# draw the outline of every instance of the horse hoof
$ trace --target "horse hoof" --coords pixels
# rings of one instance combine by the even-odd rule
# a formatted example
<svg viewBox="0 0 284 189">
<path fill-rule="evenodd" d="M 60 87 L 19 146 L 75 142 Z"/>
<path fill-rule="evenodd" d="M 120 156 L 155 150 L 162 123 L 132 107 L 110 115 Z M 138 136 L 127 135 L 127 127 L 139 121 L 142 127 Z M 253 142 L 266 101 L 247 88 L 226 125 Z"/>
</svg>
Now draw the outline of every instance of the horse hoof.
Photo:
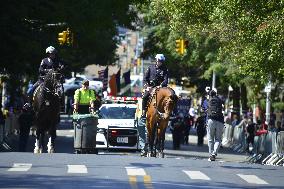
<svg viewBox="0 0 284 189">
<path fill-rule="evenodd" d="M 35 148 L 34 151 L 35 154 L 42 153 L 42 149 L 40 148 Z"/>
<path fill-rule="evenodd" d="M 159 159 L 160 158 L 164 158 L 165 154 L 164 156 L 164 152 L 163 154 L 162 152 L 158 154 Z"/>
<path fill-rule="evenodd" d="M 48 150 L 48 153 L 54 153 L 54 148 L 52 148 Z"/>
</svg>

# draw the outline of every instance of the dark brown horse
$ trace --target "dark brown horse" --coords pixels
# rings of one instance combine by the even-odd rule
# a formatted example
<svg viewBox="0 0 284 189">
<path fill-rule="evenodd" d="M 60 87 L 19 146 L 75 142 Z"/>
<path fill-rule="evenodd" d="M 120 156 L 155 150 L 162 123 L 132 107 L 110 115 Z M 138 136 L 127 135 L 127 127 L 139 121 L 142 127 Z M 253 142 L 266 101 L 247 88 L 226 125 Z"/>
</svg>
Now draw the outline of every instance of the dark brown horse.
<svg viewBox="0 0 284 189">
<path fill-rule="evenodd" d="M 55 70 L 50 70 L 44 78 L 44 82 L 40 84 L 40 86 L 35 90 L 34 95 L 33 108 L 35 112 L 36 139 L 34 153 L 42 153 L 45 133 L 48 132 L 49 137 L 49 141 L 47 147 L 49 148 L 47 149 L 48 153 L 54 153 L 54 142 L 56 135 L 56 127 L 60 120 L 60 99 L 62 91 L 61 78 L 62 80 L 62 74 Z"/>
<path fill-rule="evenodd" d="M 158 157 L 160 157 L 164 158 L 164 144 L 166 128 L 167 128 L 169 119 L 172 112 L 176 104 L 178 98 L 175 93 L 174 90 L 169 87 L 158 87 L 153 90 L 147 109 L 146 123 L 147 131 L 147 140 L 148 150 L 147 157 L 156 157 L 158 151 Z"/>
</svg>

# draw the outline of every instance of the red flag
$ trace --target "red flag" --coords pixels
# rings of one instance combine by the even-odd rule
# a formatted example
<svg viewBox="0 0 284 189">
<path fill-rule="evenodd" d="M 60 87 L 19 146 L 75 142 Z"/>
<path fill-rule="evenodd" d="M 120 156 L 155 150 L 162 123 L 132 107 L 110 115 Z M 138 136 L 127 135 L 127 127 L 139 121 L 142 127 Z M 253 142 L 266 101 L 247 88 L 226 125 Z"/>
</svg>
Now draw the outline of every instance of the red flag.
<svg viewBox="0 0 284 189">
<path fill-rule="evenodd" d="M 117 92 L 116 79 L 116 74 L 113 74 L 110 78 L 109 82 L 110 92 L 109 94 L 112 96 L 117 96 Z"/>
<path fill-rule="evenodd" d="M 105 69 L 98 71 L 99 77 L 100 79 L 103 83 L 103 89 L 101 90 L 106 91 L 107 90 L 108 78 L 108 65 Z"/>
</svg>

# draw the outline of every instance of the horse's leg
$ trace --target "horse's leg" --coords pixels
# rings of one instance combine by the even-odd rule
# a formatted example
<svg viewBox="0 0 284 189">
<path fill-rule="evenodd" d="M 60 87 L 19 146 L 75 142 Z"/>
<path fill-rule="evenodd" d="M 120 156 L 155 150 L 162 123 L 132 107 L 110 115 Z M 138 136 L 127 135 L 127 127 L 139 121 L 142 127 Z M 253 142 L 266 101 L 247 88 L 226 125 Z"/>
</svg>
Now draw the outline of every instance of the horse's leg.
<svg viewBox="0 0 284 189">
<path fill-rule="evenodd" d="M 151 121 L 149 120 L 147 124 L 147 129 L 148 133 L 147 136 L 148 141 L 147 150 L 147 157 L 151 157 L 153 153 L 153 126 Z"/>
<path fill-rule="evenodd" d="M 54 143 L 56 135 L 56 130 L 55 129 L 51 129 L 53 130 L 49 131 L 49 141 L 47 145 L 48 149 L 48 153 L 54 153 Z"/>
<path fill-rule="evenodd" d="M 40 152 L 41 154 L 44 150 L 44 144 L 45 132 L 43 131 L 41 131 L 40 140 Z"/>
<path fill-rule="evenodd" d="M 36 140 L 35 144 L 34 153 L 41 153 L 42 152 L 42 148 L 40 147 L 42 147 L 41 143 L 41 139 L 40 141 L 42 133 L 41 132 L 38 128 L 36 131 Z"/>
<path fill-rule="evenodd" d="M 147 157 L 151 157 L 152 151 L 152 142 L 153 144 L 152 139 L 152 129 L 148 128 L 147 141 L 148 142 L 147 147 Z"/>
<path fill-rule="evenodd" d="M 164 154 L 163 149 L 164 151 L 164 146 L 165 136 L 166 128 L 164 128 L 162 132 L 160 134 L 161 139 L 160 140 L 160 146 L 161 144 L 160 149 L 160 157 L 163 158 L 164 158 Z"/>
<path fill-rule="evenodd" d="M 159 138 L 159 130 L 158 125 L 159 127 L 158 123 L 159 125 L 158 121 L 156 124 L 155 122 L 153 134 L 154 143 L 153 141 L 154 146 L 153 155 L 155 157 L 157 156 L 157 152 L 161 151 L 160 150 L 160 146 L 159 141 L 160 141 Z"/>
</svg>

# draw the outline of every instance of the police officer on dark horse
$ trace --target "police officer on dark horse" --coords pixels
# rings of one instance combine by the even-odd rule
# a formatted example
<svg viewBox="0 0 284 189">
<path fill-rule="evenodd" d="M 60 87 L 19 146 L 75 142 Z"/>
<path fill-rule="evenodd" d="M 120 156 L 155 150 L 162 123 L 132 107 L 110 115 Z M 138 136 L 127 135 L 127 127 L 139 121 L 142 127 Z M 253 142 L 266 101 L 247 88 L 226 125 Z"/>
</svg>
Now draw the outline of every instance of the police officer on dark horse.
<svg viewBox="0 0 284 189">
<path fill-rule="evenodd" d="M 47 56 L 46 58 L 42 59 L 39 69 L 39 76 L 38 80 L 33 86 L 31 90 L 29 91 L 28 96 L 28 101 L 25 105 L 25 106 L 29 107 L 33 106 L 31 104 L 33 96 L 33 94 L 35 90 L 44 80 L 44 78 L 46 75 L 51 69 L 63 71 L 64 65 L 62 61 L 58 58 L 58 54 L 56 49 L 52 46 L 50 46 L 46 48 L 46 52 Z M 63 81 L 62 82 L 63 84 Z"/>
<path fill-rule="evenodd" d="M 24 105 L 31 109 L 32 105 L 32 99 L 35 98 L 33 104 L 33 109 L 35 112 L 35 116 L 34 121 L 37 129 L 36 134 L 36 141 L 35 146 L 34 153 L 41 153 L 42 151 L 44 135 L 47 130 L 50 136 L 48 146 L 48 152 L 53 154 L 54 150 L 54 140 L 56 136 L 56 126 L 60 120 L 60 98 L 62 98 L 63 90 L 62 82 L 64 78 L 61 73 L 64 67 L 63 63 L 59 60 L 57 54 L 57 50 L 51 46 L 46 49 L 46 53 L 48 57 L 42 60 L 39 69 L 39 77 L 38 81 L 34 84 L 32 88 L 29 92 L 28 97 L 29 102 Z"/>
<path fill-rule="evenodd" d="M 168 83 L 168 70 L 165 64 L 164 65 L 165 60 L 165 56 L 162 54 L 157 54 L 155 57 L 156 61 L 155 65 L 153 64 L 149 66 L 145 74 L 144 79 L 144 91 L 142 99 L 142 116 L 140 117 L 145 118 L 146 116 L 146 111 L 147 105 L 150 95 L 151 90 L 155 87 L 159 86 L 164 87 L 166 87 Z"/>
</svg>

